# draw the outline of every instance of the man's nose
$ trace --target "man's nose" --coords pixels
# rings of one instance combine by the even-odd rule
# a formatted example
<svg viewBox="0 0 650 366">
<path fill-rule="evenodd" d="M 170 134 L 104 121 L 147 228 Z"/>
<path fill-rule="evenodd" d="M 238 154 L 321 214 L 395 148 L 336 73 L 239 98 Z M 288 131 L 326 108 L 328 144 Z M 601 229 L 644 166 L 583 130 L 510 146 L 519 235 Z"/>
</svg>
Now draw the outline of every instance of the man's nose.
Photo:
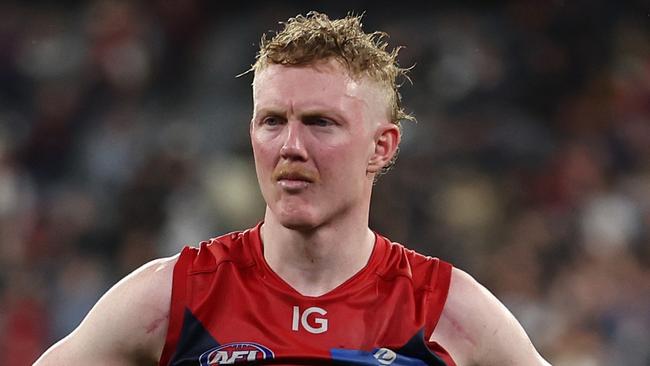
<svg viewBox="0 0 650 366">
<path fill-rule="evenodd" d="M 300 160 L 305 161 L 308 157 L 304 139 L 305 127 L 300 121 L 290 120 L 286 126 L 286 133 L 284 141 L 280 151 L 281 157 L 288 160 Z"/>
</svg>

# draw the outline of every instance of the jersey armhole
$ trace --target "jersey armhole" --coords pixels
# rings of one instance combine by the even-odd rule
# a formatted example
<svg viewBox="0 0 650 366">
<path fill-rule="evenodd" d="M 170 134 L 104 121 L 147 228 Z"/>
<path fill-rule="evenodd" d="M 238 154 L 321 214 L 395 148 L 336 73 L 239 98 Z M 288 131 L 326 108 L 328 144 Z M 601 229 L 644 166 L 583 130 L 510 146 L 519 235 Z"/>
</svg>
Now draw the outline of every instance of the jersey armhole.
<svg viewBox="0 0 650 366">
<path fill-rule="evenodd" d="M 177 343 L 179 339 L 183 323 L 184 313 L 186 305 L 187 291 L 187 276 L 189 268 L 194 256 L 191 248 L 185 247 L 179 256 L 173 270 L 172 288 L 168 324 L 168 328 L 164 347 L 159 361 L 159 365 L 167 365 L 170 361 L 176 348 Z"/>
<path fill-rule="evenodd" d="M 437 259 L 437 268 L 433 282 L 433 286 L 430 290 L 427 301 L 428 303 L 428 312 L 425 327 L 425 333 L 426 337 L 425 342 L 430 350 L 442 361 L 444 365 L 451 366 L 456 366 L 455 362 L 447 350 L 441 345 L 436 342 L 429 340 L 438 323 L 447 300 L 451 279 L 451 275 L 453 267 L 450 263 Z"/>
<path fill-rule="evenodd" d="M 430 290 L 428 297 L 428 315 L 426 321 L 426 326 L 425 333 L 429 337 L 433 332 L 440 318 L 446 302 L 449 291 L 452 270 L 453 266 L 449 263 L 442 260 L 438 259 L 438 263 L 434 285 Z"/>
</svg>

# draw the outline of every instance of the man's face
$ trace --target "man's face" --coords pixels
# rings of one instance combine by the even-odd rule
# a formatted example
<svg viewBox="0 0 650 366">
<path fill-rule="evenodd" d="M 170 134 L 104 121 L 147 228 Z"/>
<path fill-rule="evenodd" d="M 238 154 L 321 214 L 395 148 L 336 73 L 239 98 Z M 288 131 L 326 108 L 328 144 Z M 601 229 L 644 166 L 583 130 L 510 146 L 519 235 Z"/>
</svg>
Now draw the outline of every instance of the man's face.
<svg viewBox="0 0 650 366">
<path fill-rule="evenodd" d="M 386 97 L 377 84 L 365 79 L 353 80 L 336 60 L 330 60 L 311 65 L 297 67 L 293 66 L 269 65 L 256 75 L 253 89 L 254 113 L 250 129 L 251 138 L 259 184 L 268 207 L 282 225 L 293 229 L 304 230 L 315 228 L 339 218 L 368 210 L 372 180 L 378 168 L 371 162 L 376 154 L 376 142 L 383 130 L 397 127 L 389 123 Z"/>
</svg>

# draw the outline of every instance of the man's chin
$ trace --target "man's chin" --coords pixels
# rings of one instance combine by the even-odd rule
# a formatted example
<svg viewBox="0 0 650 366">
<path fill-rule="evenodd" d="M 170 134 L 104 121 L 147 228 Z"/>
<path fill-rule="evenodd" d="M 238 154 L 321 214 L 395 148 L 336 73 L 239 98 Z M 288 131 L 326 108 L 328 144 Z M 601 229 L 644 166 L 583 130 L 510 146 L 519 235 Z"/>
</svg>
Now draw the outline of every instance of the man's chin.
<svg viewBox="0 0 650 366">
<path fill-rule="evenodd" d="M 319 226 L 315 221 L 316 220 L 312 220 L 302 217 L 282 217 L 279 221 L 282 226 L 288 229 L 302 232 L 306 232 L 311 231 L 315 229 Z"/>
</svg>

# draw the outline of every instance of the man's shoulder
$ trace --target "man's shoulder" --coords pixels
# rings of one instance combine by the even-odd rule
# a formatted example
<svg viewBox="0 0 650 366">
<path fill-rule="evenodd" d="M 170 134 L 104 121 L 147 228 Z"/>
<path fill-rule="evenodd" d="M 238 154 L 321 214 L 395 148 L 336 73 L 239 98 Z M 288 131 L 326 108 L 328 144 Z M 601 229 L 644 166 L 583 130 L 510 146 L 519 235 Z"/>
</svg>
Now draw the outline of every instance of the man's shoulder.
<svg viewBox="0 0 650 366">
<path fill-rule="evenodd" d="M 180 253 L 173 256 L 155 259 L 143 265 L 135 270 L 125 277 L 115 285 L 116 289 L 119 286 L 126 287 L 148 293 L 146 295 L 151 295 L 157 292 L 162 292 L 162 296 L 169 296 L 167 289 L 171 290 L 171 283 L 174 267 L 180 257 Z"/>
<path fill-rule="evenodd" d="M 126 353 L 137 352 L 158 357 L 167 332 L 169 311 L 171 298 L 173 275 L 174 268 L 180 255 L 155 259 L 143 265 L 125 277 L 110 289 L 96 305 L 93 310 L 97 314 L 92 314 L 93 324 L 98 328 L 113 332 L 121 342 L 131 345 L 137 349 L 124 349 Z"/>
<path fill-rule="evenodd" d="M 379 272 L 380 276 L 391 278 L 397 276 L 404 276 L 409 277 L 416 287 L 447 286 L 449 282 L 449 278 L 452 268 L 451 264 L 439 258 L 425 255 L 409 248 L 397 242 L 394 242 L 384 237 L 380 236 L 384 243 L 384 257 Z"/>
<path fill-rule="evenodd" d="M 178 261 L 190 271 L 208 271 L 214 269 L 224 262 L 230 262 L 245 265 L 251 265 L 254 261 L 255 251 L 259 250 L 259 239 L 256 227 L 250 229 L 232 232 L 200 242 L 196 245 L 190 246 L 186 246 L 179 255 Z"/>
<path fill-rule="evenodd" d="M 166 326 L 158 319 L 166 319 L 169 309 L 172 287 L 173 273 L 175 265 L 179 258 L 179 254 L 174 256 L 156 259 L 143 265 L 122 279 L 109 290 L 100 301 L 105 303 L 103 309 L 107 310 L 121 308 L 123 317 L 127 318 L 126 324 L 132 324 L 140 327 L 140 330 L 144 329 L 146 334 L 153 334 L 164 335 Z"/>
<path fill-rule="evenodd" d="M 380 234 L 375 234 L 378 236 L 379 240 L 385 242 L 386 251 L 389 256 L 401 257 L 407 259 L 411 262 L 415 264 L 428 264 L 440 262 L 448 263 L 440 258 L 425 254 L 419 251 L 410 248 L 406 245 L 392 240 L 387 237 Z"/>
<path fill-rule="evenodd" d="M 546 365 L 545 361 L 539 355 L 532 345 L 526 333 L 519 323 L 506 307 L 485 287 L 465 271 L 453 268 L 447 300 L 437 326 L 431 338 L 438 343 L 446 345 L 453 357 L 470 363 L 480 361 L 487 365 L 517 365 L 521 364 L 540 365 Z"/>
<path fill-rule="evenodd" d="M 134 359 L 158 360 L 167 332 L 173 272 L 178 256 L 153 260 L 140 267 L 122 279 L 103 295 L 80 324 L 71 334 L 50 348 L 35 364 L 39 365 L 84 364 L 134 364 Z"/>
</svg>

